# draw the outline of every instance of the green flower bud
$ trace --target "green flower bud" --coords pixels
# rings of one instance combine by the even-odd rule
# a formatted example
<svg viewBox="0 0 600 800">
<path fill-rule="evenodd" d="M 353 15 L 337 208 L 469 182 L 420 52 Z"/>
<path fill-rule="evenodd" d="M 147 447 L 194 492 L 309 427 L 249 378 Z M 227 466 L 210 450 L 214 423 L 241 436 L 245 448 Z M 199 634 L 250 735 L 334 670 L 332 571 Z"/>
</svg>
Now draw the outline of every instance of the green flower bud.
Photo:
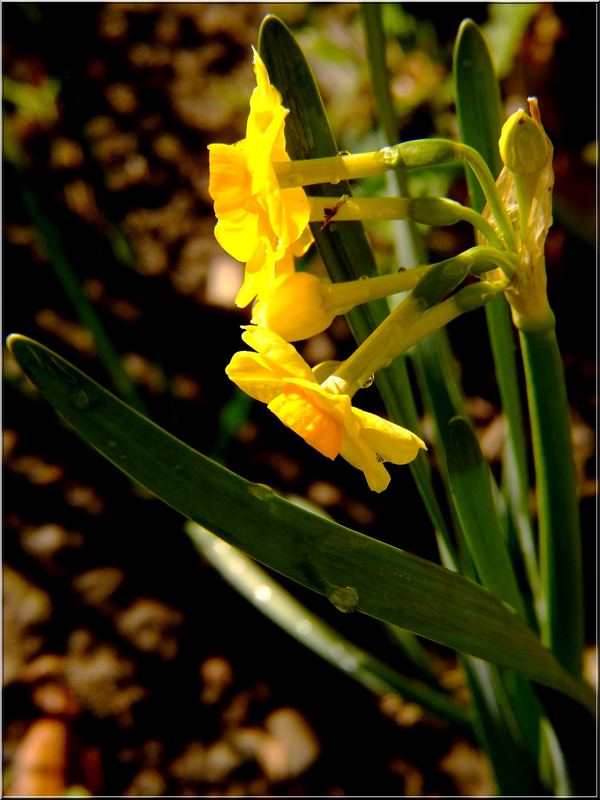
<svg viewBox="0 0 600 800">
<path fill-rule="evenodd" d="M 501 157 L 507 169 L 518 175 L 532 174 L 541 171 L 546 164 L 550 153 L 549 141 L 542 127 L 521 109 L 509 116 L 502 129 L 499 145 Z"/>
</svg>

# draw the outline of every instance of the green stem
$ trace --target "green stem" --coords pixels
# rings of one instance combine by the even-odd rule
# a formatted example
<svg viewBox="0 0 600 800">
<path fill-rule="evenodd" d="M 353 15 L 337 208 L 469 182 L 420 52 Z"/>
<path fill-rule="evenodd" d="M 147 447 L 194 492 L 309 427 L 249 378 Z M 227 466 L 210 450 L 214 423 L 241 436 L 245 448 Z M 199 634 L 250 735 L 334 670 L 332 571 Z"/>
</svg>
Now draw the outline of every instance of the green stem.
<svg viewBox="0 0 600 800">
<path fill-rule="evenodd" d="M 464 313 L 485 305 L 503 291 L 503 284 L 482 281 L 459 290 L 455 295 L 425 312 L 410 330 L 406 331 L 397 345 L 404 352 L 433 332 L 444 327 Z"/>
<path fill-rule="evenodd" d="M 544 614 L 544 600 L 541 586 L 537 553 L 531 521 L 528 496 L 529 478 L 526 454 L 527 450 L 521 400 L 521 392 L 518 381 L 514 339 L 508 304 L 503 296 L 499 296 L 485 306 L 485 310 L 498 386 L 503 410 L 507 420 L 507 440 L 504 455 L 503 479 L 506 483 L 507 497 L 515 528 L 517 538 L 534 604 L 536 617 L 539 621 Z"/>
<path fill-rule="evenodd" d="M 428 274 L 434 269 L 459 265 L 464 268 L 467 274 L 478 275 L 499 265 L 510 279 L 514 271 L 514 261 L 508 253 L 482 246 L 476 246 L 456 256 L 434 264 L 417 266 L 410 269 L 366 279 L 333 283 L 321 283 L 322 302 L 325 308 L 332 313 L 341 314 L 356 306 L 373 300 L 408 291 L 416 287 L 424 276 Z M 500 286 L 500 283 L 487 285 Z M 463 313 L 465 307 L 458 313 Z"/>
<path fill-rule="evenodd" d="M 505 288 L 505 284 L 501 282 L 493 283 L 481 281 L 460 290 L 447 300 L 440 302 L 445 295 L 459 284 L 468 272 L 468 266 L 457 257 L 437 265 L 423 277 L 411 295 L 398 305 L 380 325 L 334 373 L 333 380 L 339 387 L 341 381 L 347 384 L 340 390 L 351 395 L 366 382 L 369 376 L 389 364 L 394 359 L 462 314 L 485 304 Z"/>
<path fill-rule="evenodd" d="M 487 239 L 489 243 L 501 251 L 503 248 L 502 243 L 492 226 L 483 216 L 472 209 L 448 198 L 436 197 L 411 198 L 395 197 L 367 198 L 354 198 L 344 195 L 338 198 L 309 197 L 311 222 L 322 222 L 325 228 L 332 220 L 336 222 L 366 220 L 409 220 L 429 225 L 440 226 L 451 225 L 461 221 L 468 222 Z"/>
<path fill-rule="evenodd" d="M 397 144 L 373 152 L 286 162 L 274 162 L 273 166 L 282 189 L 328 182 L 333 183 L 380 174 L 395 168 L 415 169 L 463 161 L 468 164 L 479 181 L 491 211 L 509 248 L 516 250 L 515 235 L 509 215 L 502 202 L 490 170 L 478 152 L 469 146 L 443 139 L 424 139 Z"/>
<path fill-rule="evenodd" d="M 546 616 L 542 625 L 543 639 L 566 669 L 576 677 L 581 675 L 584 634 L 583 622 L 584 618 L 579 510 L 570 431 L 570 416 L 562 363 L 552 318 L 546 327 L 520 330 L 520 340 L 523 357 L 532 433 L 538 504 L 541 578 L 547 602 Z"/>
</svg>

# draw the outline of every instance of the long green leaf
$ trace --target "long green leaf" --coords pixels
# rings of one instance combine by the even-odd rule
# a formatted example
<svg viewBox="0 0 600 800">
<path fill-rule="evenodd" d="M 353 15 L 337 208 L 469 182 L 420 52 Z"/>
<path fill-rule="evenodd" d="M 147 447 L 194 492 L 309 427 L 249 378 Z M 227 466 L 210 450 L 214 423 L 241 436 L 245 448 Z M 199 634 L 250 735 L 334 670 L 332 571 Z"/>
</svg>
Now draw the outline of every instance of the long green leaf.
<svg viewBox="0 0 600 800">
<path fill-rule="evenodd" d="M 277 496 L 270 488 L 246 481 L 185 445 L 106 391 L 64 359 L 33 340 L 15 334 L 9 338 L 10 349 L 23 370 L 60 415 L 75 428 L 84 439 L 124 473 L 185 516 L 201 524 L 262 563 L 326 597 L 342 612 L 357 610 L 381 620 L 391 622 L 424 637 L 493 662 L 567 694 L 593 710 L 594 700 L 590 689 L 567 674 L 519 618 L 480 586 L 436 565 L 301 509 Z"/>
<path fill-rule="evenodd" d="M 475 434 L 466 420 L 455 418 L 449 425 L 446 437 L 446 451 L 449 483 L 456 510 L 471 557 L 482 584 L 491 592 L 502 599 L 525 619 L 526 613 L 501 526 L 492 491 L 491 472 L 481 453 Z M 515 790 L 525 793 L 523 781 L 527 780 L 539 788 L 536 764 L 538 759 L 540 706 L 528 683 L 517 675 L 512 682 L 505 676 L 506 692 L 498 671 L 488 671 L 493 691 L 478 700 L 478 709 L 481 716 L 481 734 L 488 750 L 501 791 L 505 794 L 513 794 Z M 514 774 L 505 772 L 505 758 L 522 761 L 519 771 L 520 788 L 514 784 Z M 472 669 L 471 684 L 476 697 L 481 690 L 482 669 Z M 494 702 L 489 701 L 493 694 Z"/>
<path fill-rule="evenodd" d="M 542 796 L 547 793 L 538 776 L 535 764 L 523 745 L 522 737 L 507 693 L 498 670 L 488 663 L 465 655 L 460 660 L 466 676 L 468 688 L 477 711 L 477 716 L 474 720 L 474 727 L 478 737 L 488 755 L 501 796 Z"/>
<path fill-rule="evenodd" d="M 511 606 L 516 612 L 525 617 L 524 607 L 505 541 L 493 496 L 490 470 L 483 457 L 474 432 L 466 420 L 458 417 L 451 421 L 446 434 L 446 455 L 448 467 L 448 477 L 457 515 L 460 521 L 475 567 L 483 585 L 491 592 Z"/>
<path fill-rule="evenodd" d="M 524 564 L 538 617 L 542 607 L 538 566 L 528 502 L 528 478 L 524 426 L 515 352 L 514 336 L 507 302 L 503 297 L 496 297 L 485 309 L 489 337 L 503 409 L 508 423 L 508 435 L 503 454 L 503 484 L 514 528 Z M 494 175 L 498 175 L 502 166 L 498 144 L 502 122 L 500 89 L 486 41 L 477 25 L 466 19 L 460 26 L 455 44 L 453 68 L 458 122 L 462 141 L 478 150 Z M 499 785 L 504 794 L 513 794 L 512 773 L 505 771 L 505 756 L 523 760 L 522 773 L 530 782 L 535 780 L 535 758 L 538 748 L 540 724 L 540 707 L 525 681 L 517 681 L 505 687 L 491 669 L 490 676 L 496 687 L 498 714 L 490 703 L 486 711 L 479 706 L 483 734 Z M 467 524 L 467 539 L 484 585 L 506 599 L 516 608 L 522 609 L 521 598 L 516 588 L 511 564 L 503 547 L 491 498 L 484 491 L 481 507 L 469 509 L 467 489 L 462 496 L 462 522 Z M 467 179 L 472 208 L 481 211 L 486 203 L 481 188 L 469 172 Z M 489 521 L 478 530 L 477 518 L 487 504 Z M 509 731 L 513 710 L 518 731 L 516 736 Z M 494 554 L 484 549 L 491 543 L 500 561 L 494 568 Z M 522 737 L 533 763 L 516 743 Z M 453 490 L 461 492 L 460 479 L 458 488 L 455 479 Z M 485 470 L 485 465 L 480 464 L 479 473 Z"/>
<path fill-rule="evenodd" d="M 466 676 L 474 707 L 474 724 L 478 735 L 490 757 L 498 785 L 505 794 L 537 794 L 541 787 L 530 759 L 519 744 L 519 734 L 507 724 L 509 702 L 498 672 L 491 664 L 464 655 L 460 661 Z M 452 371 L 452 354 L 446 337 L 440 334 L 419 345 L 413 352 L 413 361 L 428 402 L 426 403 L 438 429 L 438 442 L 443 450 L 444 421 L 462 408 L 462 398 Z M 387 137 L 387 144 L 392 144 L 398 139 L 385 60 L 386 41 L 381 18 L 381 5 L 368 3 L 361 6 L 367 44 L 368 57 L 378 117 Z M 422 246 L 406 247 L 411 232 L 416 242 L 415 230 L 402 228 L 396 238 L 401 262 L 409 267 L 424 261 Z M 444 546 L 443 540 L 438 535 L 438 543 L 443 564 L 448 567 L 456 567 L 455 557 Z M 406 185 L 401 172 L 395 171 L 400 195 L 406 195 Z M 479 189 L 479 185 L 471 174 L 472 183 Z M 422 254 L 415 261 L 413 253 Z"/>
<path fill-rule="evenodd" d="M 372 655 L 353 644 L 300 603 L 286 591 L 264 570 L 246 555 L 225 543 L 205 528 L 189 521 L 184 527 L 194 544 L 222 577 L 262 613 L 295 639 L 378 696 L 393 692 L 399 693 L 449 721 L 470 729 L 470 721 L 468 712 L 445 694 L 428 686 L 423 682 L 402 675 Z"/>
<path fill-rule="evenodd" d="M 508 441 L 505 449 L 504 466 L 506 490 L 532 594 L 540 612 L 540 580 L 528 502 L 528 476 L 524 425 L 515 351 L 515 343 L 507 302 L 502 296 L 486 305 L 485 312 L 502 405 L 508 424 Z M 458 123 L 462 141 L 477 150 L 482 156 L 494 175 L 498 175 L 502 166 L 498 145 L 502 122 L 502 109 L 498 82 L 486 42 L 477 25 L 471 20 L 464 20 L 459 29 L 454 50 L 454 75 Z M 468 170 L 467 179 L 472 208 L 479 211 L 483 209 L 485 201 L 481 187 Z"/>
<path fill-rule="evenodd" d="M 387 42 L 382 19 L 382 5 L 378 3 L 361 3 L 360 10 L 365 34 L 368 62 L 377 116 L 384 135 L 383 145 L 393 145 L 399 142 L 399 134 L 390 87 L 390 78 L 386 60 Z M 425 263 L 425 250 L 422 239 L 413 220 L 397 220 L 394 225 L 396 248 L 400 263 L 407 268 Z M 402 169 L 396 169 L 393 174 L 399 197 L 409 197 L 408 184 L 405 173 Z"/>
</svg>

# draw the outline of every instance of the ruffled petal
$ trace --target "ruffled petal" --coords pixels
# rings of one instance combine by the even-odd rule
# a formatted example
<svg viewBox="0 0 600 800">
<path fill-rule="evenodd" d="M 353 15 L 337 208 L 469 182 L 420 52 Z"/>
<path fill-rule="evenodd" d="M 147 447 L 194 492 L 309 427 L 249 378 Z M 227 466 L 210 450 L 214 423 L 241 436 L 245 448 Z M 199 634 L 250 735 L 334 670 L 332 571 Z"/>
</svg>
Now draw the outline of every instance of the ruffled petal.
<svg viewBox="0 0 600 800">
<path fill-rule="evenodd" d="M 247 136 L 257 133 L 264 133 L 268 126 L 274 112 L 282 106 L 282 99 L 278 90 L 271 84 L 267 70 L 256 49 L 252 47 L 253 55 L 253 67 L 256 78 L 256 87 L 251 95 L 250 104 L 251 112 L 249 116 L 247 127 Z"/>
<path fill-rule="evenodd" d="M 331 460 L 339 454 L 342 438 L 342 428 L 332 417 L 317 406 L 301 391 L 292 386 L 286 384 L 284 391 L 269 403 L 268 407 L 285 425 L 293 430 L 309 444 Z"/>
<path fill-rule="evenodd" d="M 223 249 L 235 259 L 242 262 L 247 262 L 255 253 L 259 239 L 257 230 L 258 222 L 258 217 L 240 208 L 236 213 L 232 213 L 225 218 L 219 219 L 214 230 L 215 237 Z"/>
<path fill-rule="evenodd" d="M 285 341 L 275 333 L 265 328 L 254 326 L 247 326 L 241 338 L 251 347 L 258 352 L 276 376 L 281 380 L 291 378 L 297 378 L 316 384 L 312 371 L 293 346 Z"/>
<path fill-rule="evenodd" d="M 236 297 L 236 306 L 245 307 L 259 294 L 273 282 L 275 273 L 275 265 L 272 250 L 265 239 L 261 237 L 247 261 L 245 270 L 243 283 Z"/>
<path fill-rule="evenodd" d="M 214 200 L 215 214 L 219 218 L 246 206 L 251 196 L 252 177 L 248 169 L 247 160 L 243 143 L 232 145 L 215 143 L 208 146 L 209 154 L 209 193 Z"/>
<path fill-rule="evenodd" d="M 274 374 L 269 363 L 257 354 L 244 351 L 235 353 L 225 371 L 228 376 L 240 389 L 253 398 L 261 402 L 268 403 L 282 391 L 282 380 L 280 376 Z"/>
<path fill-rule="evenodd" d="M 353 407 L 352 413 L 359 423 L 361 440 L 377 454 L 386 461 L 396 464 L 405 464 L 411 462 L 417 456 L 419 449 L 427 449 L 425 444 L 417 435 L 406 429 L 376 415 Z"/>
<path fill-rule="evenodd" d="M 375 452 L 357 437 L 351 437 L 345 430 L 340 451 L 340 455 L 354 467 L 362 471 L 371 490 L 379 493 L 385 490 L 389 484 L 390 477 L 382 462 L 377 457 Z"/>
</svg>

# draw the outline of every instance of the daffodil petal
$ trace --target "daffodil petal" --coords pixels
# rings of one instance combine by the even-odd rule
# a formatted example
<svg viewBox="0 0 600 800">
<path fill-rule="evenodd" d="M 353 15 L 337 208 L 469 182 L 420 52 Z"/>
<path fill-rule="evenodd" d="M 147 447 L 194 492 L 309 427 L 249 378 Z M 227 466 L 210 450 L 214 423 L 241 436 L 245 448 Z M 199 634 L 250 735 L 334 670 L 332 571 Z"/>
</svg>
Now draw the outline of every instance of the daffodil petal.
<svg viewBox="0 0 600 800">
<path fill-rule="evenodd" d="M 264 132 L 270 121 L 272 114 L 282 105 L 282 99 L 278 90 L 271 84 L 267 70 L 256 49 L 252 47 L 253 55 L 253 67 L 256 79 L 256 87 L 251 95 L 250 104 L 251 114 L 249 115 L 247 135 L 252 135 L 255 131 Z"/>
<path fill-rule="evenodd" d="M 242 339 L 251 347 L 256 350 L 280 379 L 299 378 L 314 383 L 317 387 L 312 371 L 293 346 L 282 339 L 275 333 L 266 328 L 255 326 L 248 326 L 242 335 Z"/>
<path fill-rule="evenodd" d="M 208 145 L 209 155 L 209 193 L 214 200 L 216 217 L 221 217 L 245 207 L 251 195 L 252 176 L 248 170 L 247 158 L 241 143 L 234 145 L 216 143 Z"/>
<path fill-rule="evenodd" d="M 340 450 L 340 455 L 354 467 L 362 471 L 371 490 L 379 493 L 385 490 L 389 484 L 390 480 L 390 476 L 382 462 L 379 461 L 375 452 L 358 438 L 352 437 L 345 432 Z"/>
<path fill-rule="evenodd" d="M 264 361 L 260 355 L 244 351 L 235 353 L 225 371 L 228 376 L 240 389 L 253 398 L 261 402 L 268 403 L 282 391 L 282 380 L 280 376 L 274 374 L 269 363 Z"/>
<path fill-rule="evenodd" d="M 331 460 L 339 454 L 342 438 L 342 428 L 332 417 L 317 406 L 301 391 L 292 386 L 286 385 L 284 392 L 269 402 L 268 407 L 285 425 L 293 430 L 309 444 Z"/>
<path fill-rule="evenodd" d="M 271 83 L 265 66 L 257 52 L 253 50 L 256 85 L 250 100 L 250 111 L 246 128 L 246 138 L 233 145 L 209 144 L 210 179 L 209 191 L 214 201 L 215 213 L 219 221 L 215 230 L 215 236 L 223 248 L 236 259 L 247 263 L 246 278 L 235 302 L 241 307 L 251 302 L 274 277 L 293 270 L 293 255 L 303 255 L 312 240 L 308 227 L 310 216 L 309 202 L 302 188 L 281 189 L 272 163 L 290 160 L 285 143 L 285 120 L 290 110 L 283 107 L 280 93 Z"/>
<path fill-rule="evenodd" d="M 359 423 L 361 440 L 385 460 L 395 464 L 405 464 L 411 462 L 417 456 L 419 449 L 427 449 L 425 444 L 417 435 L 406 429 L 376 415 L 353 407 L 352 412 Z"/>
<path fill-rule="evenodd" d="M 235 259 L 242 262 L 247 262 L 254 254 L 259 240 L 257 229 L 257 217 L 240 210 L 237 214 L 233 214 L 226 218 L 219 219 L 214 230 L 215 237 L 223 249 Z"/>
</svg>

